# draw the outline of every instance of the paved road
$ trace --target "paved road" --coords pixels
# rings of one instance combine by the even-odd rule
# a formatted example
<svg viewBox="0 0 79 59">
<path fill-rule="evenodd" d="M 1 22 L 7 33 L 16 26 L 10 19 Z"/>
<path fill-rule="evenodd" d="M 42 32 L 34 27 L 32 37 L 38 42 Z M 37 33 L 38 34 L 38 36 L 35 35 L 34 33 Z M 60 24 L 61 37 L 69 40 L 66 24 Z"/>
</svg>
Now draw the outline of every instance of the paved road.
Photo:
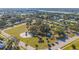
<svg viewBox="0 0 79 59">
<path fill-rule="evenodd" d="M 51 48 L 53 50 L 59 50 L 57 49 L 61 50 L 65 48 L 61 48 L 73 41 L 79 38 L 79 36 L 74 36 L 74 37 L 67 39 L 66 42 L 60 41 L 61 40 L 57 41 L 60 43 L 58 44 L 54 44 L 56 45 Z"/>
<path fill-rule="evenodd" d="M 58 40 L 59 44 L 54 44 L 56 45 L 51 47 L 53 48 L 50 49 L 54 50 L 58 50 L 59 49 L 59 50 L 61 49 L 59 48 L 64 49 L 64 48 L 61 48 L 62 47 L 63 47 L 69 43 L 79 38 L 79 36 L 75 36 L 71 38 L 69 38 L 65 41 L 67 42 L 59 41 Z M 34 48 L 29 45 L 26 47 L 24 43 L 22 42 L 19 43 L 21 47 L 22 45 L 25 49 L 30 50 L 34 50 L 36 48 Z M 3 35 L 7 37 L 9 37 L 11 36 L 3 31 L 5 30 L 0 30 Z M 20 26 L 25 24 L 20 24 L 22 25 L 17 25 Z M 44 49 L 47 50 L 48 50 L 48 48 Z M 13 28 L 11 27 L 12 28 L 7 28 L 9 29 Z M 14 25 L 14 27 L 15 27 L 15 26 Z M 6 28 L 6 30 L 7 30 L 7 29 Z M 21 43 L 22 43 L 22 44 L 21 45 Z"/>
<path fill-rule="evenodd" d="M 50 49 L 55 50 L 60 50 L 60 48 L 63 49 L 65 49 L 60 47 L 63 47 L 69 43 L 79 38 L 79 36 L 75 36 L 71 38 L 69 38 L 65 41 L 67 42 L 59 41 L 61 40 L 57 41 L 60 43 L 58 44 L 55 43 L 55 46 L 51 46 L 53 47 Z M 26 48 L 25 43 L 21 42 L 19 43 L 21 47 L 22 45 L 25 49 L 30 50 L 34 50 L 36 48 L 33 48 L 33 47 L 29 45 L 28 45 Z M 6 36 L 9 37 L 11 36 L 3 31 L 1 33 Z M 48 48 L 44 49 L 47 50 L 48 50 Z M 22 43 L 22 44 L 21 45 L 21 43 Z"/>
</svg>

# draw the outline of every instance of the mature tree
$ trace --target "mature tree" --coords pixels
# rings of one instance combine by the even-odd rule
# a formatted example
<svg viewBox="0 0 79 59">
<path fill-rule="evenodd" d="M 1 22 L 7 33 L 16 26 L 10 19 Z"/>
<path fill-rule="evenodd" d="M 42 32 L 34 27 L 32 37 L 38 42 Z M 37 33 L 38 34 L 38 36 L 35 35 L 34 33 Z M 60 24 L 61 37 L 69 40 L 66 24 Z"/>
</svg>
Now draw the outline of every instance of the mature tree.
<svg viewBox="0 0 79 59">
<path fill-rule="evenodd" d="M 30 26 L 29 30 L 33 35 L 37 35 L 38 31 L 38 26 L 34 25 Z"/>
<path fill-rule="evenodd" d="M 4 27 L 6 25 L 6 21 L 0 20 L 0 27 Z"/>
<path fill-rule="evenodd" d="M 15 19 L 11 19 L 10 21 L 13 25 L 16 21 Z"/>
<path fill-rule="evenodd" d="M 48 24 L 41 24 L 39 27 L 41 32 L 44 33 L 49 33 L 50 32 L 50 28 Z"/>
<path fill-rule="evenodd" d="M 43 24 L 45 23 L 41 21 L 37 21 L 34 25 L 33 23 L 29 28 L 29 31 L 35 35 L 45 35 L 50 32 L 50 28 L 48 24 Z"/>
</svg>

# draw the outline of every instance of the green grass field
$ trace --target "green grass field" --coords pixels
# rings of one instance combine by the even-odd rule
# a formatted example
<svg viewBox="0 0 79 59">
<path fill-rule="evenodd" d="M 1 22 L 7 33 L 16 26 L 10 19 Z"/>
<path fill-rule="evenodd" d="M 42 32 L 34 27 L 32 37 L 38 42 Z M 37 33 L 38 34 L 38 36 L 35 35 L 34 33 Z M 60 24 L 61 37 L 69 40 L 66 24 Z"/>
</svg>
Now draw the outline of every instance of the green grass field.
<svg viewBox="0 0 79 59">
<path fill-rule="evenodd" d="M 15 37 L 21 41 L 27 44 L 33 46 L 31 47 L 35 47 L 35 44 L 38 44 L 38 48 L 40 49 L 44 49 L 48 47 L 47 44 L 45 37 L 43 37 L 44 43 L 38 43 L 38 38 L 37 37 L 29 38 L 24 38 L 20 37 L 20 34 L 27 31 L 26 25 L 24 24 L 19 26 L 17 24 L 16 26 L 18 27 L 13 27 L 10 29 L 4 31 L 9 34 L 10 34 L 10 35 Z"/>
<path fill-rule="evenodd" d="M 3 37 L 0 33 L 0 38 L 4 38 Z"/>
<path fill-rule="evenodd" d="M 76 40 L 70 43 L 64 47 L 64 50 L 73 50 L 72 45 L 74 44 L 75 45 L 77 50 L 79 50 L 79 39 Z"/>
</svg>

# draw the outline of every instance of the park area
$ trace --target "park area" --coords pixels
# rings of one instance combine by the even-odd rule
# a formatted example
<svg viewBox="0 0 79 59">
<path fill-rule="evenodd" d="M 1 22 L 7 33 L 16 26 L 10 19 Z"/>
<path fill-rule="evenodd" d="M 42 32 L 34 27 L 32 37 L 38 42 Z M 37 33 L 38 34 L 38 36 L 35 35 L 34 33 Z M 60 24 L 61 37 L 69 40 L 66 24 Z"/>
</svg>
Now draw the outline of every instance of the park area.
<svg viewBox="0 0 79 59">
<path fill-rule="evenodd" d="M 46 39 L 46 37 L 43 37 L 44 43 L 38 43 L 38 38 L 37 37 L 27 38 L 23 38 L 19 35 L 22 33 L 27 31 L 26 24 L 25 23 L 23 24 L 17 25 L 13 27 L 9 28 L 3 31 L 6 33 L 12 36 L 13 37 L 15 37 L 19 40 L 25 43 L 26 44 L 27 44 L 35 48 L 36 46 L 37 45 L 38 45 L 38 49 L 47 49 L 48 47 Z M 50 42 L 54 42 L 56 40 L 50 40 Z"/>
<path fill-rule="evenodd" d="M 22 23 L 23 24 L 15 25 L 15 26 L 4 29 L 3 32 L 9 35 L 12 37 L 16 38 L 17 40 L 19 40 L 20 42 L 23 42 L 25 44 L 25 46 L 28 46 L 29 45 L 31 47 L 35 49 L 44 49 L 45 50 L 45 49 L 50 49 L 51 46 L 52 48 L 55 47 L 56 45 L 61 45 L 59 44 L 60 42 L 59 41 L 62 41 L 63 43 L 68 43 L 66 42 L 66 39 L 68 39 L 69 36 L 71 38 L 75 36 L 75 34 L 71 33 L 69 34 L 64 31 L 64 32 L 61 30 L 62 27 L 61 26 L 58 26 L 56 24 L 54 25 L 51 24 L 51 26 L 55 26 L 55 28 L 53 28 L 53 31 L 52 28 L 50 28 L 51 29 L 51 34 L 53 32 L 55 33 L 53 35 L 51 35 L 51 37 L 50 37 L 49 32 L 48 35 L 42 36 L 41 35 L 38 35 L 36 33 L 39 33 L 39 27 L 37 25 L 36 26 L 34 25 L 32 26 L 31 24 L 30 27 L 33 31 L 32 32 L 33 34 L 36 34 L 35 36 L 31 35 L 31 33 L 28 31 L 28 27 L 29 25 L 26 25 L 26 23 Z M 70 47 L 67 48 L 64 48 L 65 50 L 69 50 L 70 49 Z M 38 30 L 38 32 L 34 30 Z M 60 31 L 58 33 L 56 31 Z M 47 27 L 47 30 L 49 27 Z M 40 32 L 40 33 L 43 33 L 43 32 Z M 55 49 L 58 49 L 58 48 L 55 48 Z M 40 29 L 41 29 L 41 26 Z M 45 31 L 48 32 L 48 31 Z M 61 34 L 63 34 L 61 35 Z M 50 25 L 50 24 L 49 25 Z M 45 25 L 44 25 L 45 26 Z M 43 27 L 44 28 L 44 27 Z M 37 35 L 37 36 L 36 36 Z M 48 36 L 49 36 L 49 37 Z"/>
</svg>

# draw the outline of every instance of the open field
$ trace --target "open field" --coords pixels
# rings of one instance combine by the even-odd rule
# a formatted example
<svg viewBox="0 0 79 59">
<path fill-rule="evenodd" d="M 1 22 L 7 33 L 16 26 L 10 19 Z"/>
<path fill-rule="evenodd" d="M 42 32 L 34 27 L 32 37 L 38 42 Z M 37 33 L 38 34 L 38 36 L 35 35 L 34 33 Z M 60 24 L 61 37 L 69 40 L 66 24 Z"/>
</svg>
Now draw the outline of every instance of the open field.
<svg viewBox="0 0 79 59">
<path fill-rule="evenodd" d="M 5 30 L 5 32 L 12 36 L 17 38 L 19 40 L 27 44 L 33 46 L 31 47 L 35 47 L 35 44 L 37 44 L 39 49 L 46 49 L 48 46 L 46 41 L 46 37 L 43 37 L 44 43 L 38 43 L 38 38 L 36 37 L 28 38 L 24 38 L 20 37 L 20 34 L 27 31 L 26 25 L 24 24 L 20 25 L 16 25 L 15 27 L 11 27 L 10 29 Z M 53 41 L 54 40 L 50 41 L 53 42 Z"/>
<path fill-rule="evenodd" d="M 23 24 L 12 26 L 14 27 L 10 27 L 6 29 L 4 29 L 4 32 L 12 36 L 13 37 L 14 37 L 23 42 L 26 44 L 27 44 L 35 48 L 35 45 L 38 45 L 38 49 L 47 49 L 48 47 L 47 40 L 46 42 L 46 37 L 43 37 L 44 43 L 38 43 L 38 38 L 37 37 L 27 38 L 23 38 L 19 35 L 25 32 L 27 32 L 26 24 L 24 22 Z M 68 50 L 72 49 L 72 47 L 71 46 L 63 49 Z M 69 37 L 73 37 L 75 35 L 71 34 L 70 33 Z M 51 43 L 55 42 L 55 40 L 50 40 L 50 44 Z M 56 27 L 57 27 L 57 26 L 56 25 Z M 69 46 L 69 45 L 68 44 L 68 46 Z M 78 47 L 78 49 L 79 49 L 79 48 Z"/>
<path fill-rule="evenodd" d="M 72 45 L 75 45 L 77 51 L 78 49 L 79 51 L 79 39 L 76 40 L 70 43 L 64 47 L 64 50 L 73 50 Z"/>
</svg>

